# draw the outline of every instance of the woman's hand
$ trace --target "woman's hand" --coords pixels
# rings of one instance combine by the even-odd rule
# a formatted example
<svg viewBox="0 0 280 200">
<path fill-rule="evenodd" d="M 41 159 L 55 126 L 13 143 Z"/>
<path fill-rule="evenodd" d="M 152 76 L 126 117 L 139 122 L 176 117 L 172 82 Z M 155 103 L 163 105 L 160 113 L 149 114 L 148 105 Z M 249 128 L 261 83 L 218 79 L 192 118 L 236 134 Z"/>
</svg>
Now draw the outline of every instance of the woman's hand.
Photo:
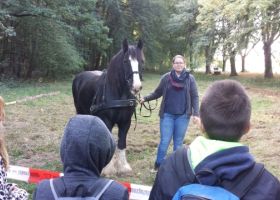
<svg viewBox="0 0 280 200">
<path fill-rule="evenodd" d="M 145 100 L 142 96 L 139 101 L 141 105 L 142 104 L 146 101 Z"/>
<path fill-rule="evenodd" d="M 191 117 L 194 119 L 192 119 L 194 124 L 199 125 L 200 125 L 200 117 L 196 116 Z"/>
</svg>

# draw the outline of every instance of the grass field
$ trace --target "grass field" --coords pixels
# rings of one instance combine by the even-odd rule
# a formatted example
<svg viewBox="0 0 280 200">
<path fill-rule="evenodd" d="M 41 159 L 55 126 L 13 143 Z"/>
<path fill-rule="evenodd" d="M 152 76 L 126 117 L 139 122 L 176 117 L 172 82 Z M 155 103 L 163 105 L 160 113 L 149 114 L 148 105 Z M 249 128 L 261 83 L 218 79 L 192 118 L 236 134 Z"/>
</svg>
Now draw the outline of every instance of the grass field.
<svg viewBox="0 0 280 200">
<path fill-rule="evenodd" d="M 38 81 L 20 82 L 12 81 L 0 82 L 0 94 L 8 102 L 23 99 L 28 96 L 32 96 L 59 91 L 57 95 L 44 97 L 31 100 L 6 106 L 6 110 L 7 118 L 5 123 L 6 131 L 6 140 L 10 156 L 11 164 L 20 166 L 62 171 L 59 154 L 59 146 L 64 127 L 68 119 L 75 114 L 71 91 L 71 77 L 67 80 L 44 82 Z M 280 178 L 280 170 L 279 166 L 280 158 L 280 100 L 280 76 L 270 80 L 264 80 L 261 75 L 241 74 L 237 77 L 230 77 L 241 82 L 245 87 L 249 95 L 252 102 L 252 128 L 250 132 L 242 138 L 242 142 L 249 146 L 256 160 L 264 163 L 267 168 L 275 175 Z M 139 114 L 139 106 L 137 109 L 137 122 L 133 119 L 128 135 L 127 143 L 128 149 L 128 160 L 134 170 L 132 175 L 120 177 L 110 177 L 117 180 L 126 181 L 137 184 L 152 185 L 155 175 L 152 171 L 157 145 L 159 140 L 158 115 L 159 104 L 156 110 L 154 110 L 151 117 L 141 117 Z M 215 80 L 229 78 L 226 74 L 218 76 L 199 74 L 195 74 L 199 90 L 200 98 L 207 86 Z M 143 90 L 141 92 L 142 95 L 146 95 L 156 87 L 160 79 L 160 75 L 154 74 L 144 74 Z M 190 143 L 194 137 L 201 134 L 197 127 L 190 123 L 189 131 L 185 139 L 185 143 Z M 31 194 L 35 186 L 17 182 L 23 187 L 27 189 Z M 142 114 L 146 115 L 150 113 L 144 111 Z M 116 128 L 112 131 L 116 135 Z"/>
</svg>

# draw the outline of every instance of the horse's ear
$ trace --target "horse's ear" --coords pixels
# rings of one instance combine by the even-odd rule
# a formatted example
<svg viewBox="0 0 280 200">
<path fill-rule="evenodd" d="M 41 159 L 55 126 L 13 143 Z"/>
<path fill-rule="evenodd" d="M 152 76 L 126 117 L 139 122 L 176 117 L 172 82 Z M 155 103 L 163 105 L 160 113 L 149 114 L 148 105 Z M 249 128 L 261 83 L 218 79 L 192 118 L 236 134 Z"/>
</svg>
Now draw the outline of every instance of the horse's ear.
<svg viewBox="0 0 280 200">
<path fill-rule="evenodd" d="M 137 47 L 140 49 L 144 48 L 143 47 L 143 42 L 140 38 L 137 45 Z"/>
<path fill-rule="evenodd" d="M 123 45 L 122 43 L 123 47 L 122 48 L 124 53 L 128 51 L 128 43 L 127 39 L 124 39 L 123 41 Z"/>
</svg>

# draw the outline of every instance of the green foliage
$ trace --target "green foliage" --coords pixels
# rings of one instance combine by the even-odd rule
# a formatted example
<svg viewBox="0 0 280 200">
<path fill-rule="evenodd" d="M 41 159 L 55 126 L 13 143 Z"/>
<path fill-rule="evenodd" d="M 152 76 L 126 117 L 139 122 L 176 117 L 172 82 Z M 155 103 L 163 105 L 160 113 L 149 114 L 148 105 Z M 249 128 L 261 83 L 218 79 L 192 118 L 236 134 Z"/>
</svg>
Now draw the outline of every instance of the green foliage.
<svg viewBox="0 0 280 200">
<path fill-rule="evenodd" d="M 257 27 L 261 34 L 261 38 L 263 43 L 264 48 L 265 66 L 265 72 L 264 77 L 267 78 L 273 78 L 272 65 L 271 51 L 272 45 L 280 36 L 280 23 L 279 25 L 280 16 L 279 12 L 280 8 L 280 2 L 279 0 L 267 1 L 262 1 L 258 0 L 253 2 L 251 6 L 256 8 L 258 9 L 254 9 L 253 16 L 258 16 L 253 18 Z"/>
<path fill-rule="evenodd" d="M 107 53 L 106 51 L 112 41 L 108 36 L 109 30 L 107 26 L 105 26 L 103 20 L 100 19 L 99 14 L 96 10 L 96 0 L 83 0 L 81 1 L 71 1 L 66 4 L 68 6 L 61 5 L 58 10 L 58 14 L 61 19 L 61 21 L 67 24 L 71 32 L 76 44 L 77 49 L 86 62 L 84 65 L 89 69 L 98 68 L 100 63 L 96 63 L 98 59 L 102 56 L 106 57 Z"/>
<path fill-rule="evenodd" d="M 198 37 L 197 36 L 198 32 L 197 31 L 197 24 L 196 20 L 198 13 L 198 4 L 196 0 L 185 0 L 183 1 L 179 1 L 172 6 L 174 10 L 168 22 L 167 29 L 171 32 L 173 41 L 171 52 L 172 55 L 177 54 L 186 54 L 189 60 L 189 66 L 191 69 L 195 68 L 195 59 L 199 54 L 198 50 L 197 41 Z"/>
<path fill-rule="evenodd" d="M 118 0 L 112 1 L 114 0 L 97 0 L 96 5 L 96 9 L 99 16 L 104 20 L 104 24 L 109 28 L 108 33 L 108 37 L 112 39 L 112 43 L 107 50 L 107 56 L 105 57 L 104 64 L 120 49 L 122 42 L 123 38 L 128 38 L 129 40 L 129 35 L 130 37 L 132 30 L 133 32 L 132 27 L 129 26 L 126 16 L 129 11 L 125 2 Z"/>
<path fill-rule="evenodd" d="M 4 10 L 0 10 L 0 39 L 1 39 L 5 36 L 14 36 L 15 34 L 14 28 L 11 26 L 9 26 L 7 22 L 8 22 L 10 17 L 9 14 L 7 14 Z"/>
<path fill-rule="evenodd" d="M 186 56 L 190 67 L 194 69 L 203 63 L 210 67 L 218 50 L 222 52 L 224 62 L 230 55 L 232 61 L 239 52 L 244 58 L 261 38 L 267 47 L 266 54 L 269 59 L 269 51 L 273 42 L 280 37 L 279 30 L 279 0 L 265 1 L 239 0 L 235 1 L 223 0 L 116 0 L 42 0 L 38 1 L 26 0 L 8 0 L 0 2 L 0 74 L 7 76 L 15 76 L 19 78 L 29 78 L 35 75 L 54 77 L 60 74 L 74 73 L 83 70 L 103 69 L 108 63 L 110 58 L 120 49 L 123 39 L 127 38 L 131 44 L 142 37 L 144 44 L 144 50 L 146 57 L 146 64 L 145 69 L 151 71 L 167 71 L 170 67 L 170 59 L 176 54 L 182 54 Z"/>
<path fill-rule="evenodd" d="M 61 25 L 55 21 L 51 19 L 40 17 L 28 17 L 20 20 L 20 24 L 17 28 L 19 37 L 24 41 L 21 44 L 23 49 L 21 51 L 28 55 L 30 65 L 35 67 L 31 71 L 39 71 L 40 75 L 45 76 L 55 77 L 62 74 L 72 72 L 79 70 L 83 62 L 78 53 L 72 41 L 71 43 L 71 35 L 67 34 L 65 29 L 63 29 Z M 29 69 L 25 68 L 26 72 L 22 72 L 26 75 Z"/>
<path fill-rule="evenodd" d="M 12 0 L 6 2 L 4 11 L 10 15 L 12 24 L 17 24 L 15 37 L 11 38 L 11 47 L 16 46 L 16 50 L 10 49 L 6 49 L 0 58 L 4 61 L 8 60 L 12 68 L 4 71 L 4 73 L 14 74 L 18 77 L 24 77 L 29 78 L 34 74 L 42 76 L 55 77 L 79 71 L 85 66 L 91 66 L 97 63 L 96 59 L 102 55 L 106 55 L 105 51 L 111 41 L 108 37 L 108 29 L 99 18 L 95 10 L 95 5 L 96 1 L 92 0 L 72 1 L 67 0 L 55 1 L 45 0 L 36 2 L 29 0 L 22 1 L 16 0 Z M 9 42 L 9 34 L 3 40 Z M 8 48 L 3 41 L 3 48 Z M 4 19 L 1 12 L 0 20 Z M 7 55 L 12 54 L 12 56 Z"/>
</svg>

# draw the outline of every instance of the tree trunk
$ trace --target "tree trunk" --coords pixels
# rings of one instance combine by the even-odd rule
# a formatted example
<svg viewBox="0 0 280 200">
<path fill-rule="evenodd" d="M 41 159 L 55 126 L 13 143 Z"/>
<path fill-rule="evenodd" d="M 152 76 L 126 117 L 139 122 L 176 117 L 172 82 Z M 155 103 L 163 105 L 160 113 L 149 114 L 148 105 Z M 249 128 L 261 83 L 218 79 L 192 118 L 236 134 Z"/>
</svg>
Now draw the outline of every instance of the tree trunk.
<svg viewBox="0 0 280 200">
<path fill-rule="evenodd" d="M 210 65 L 208 64 L 206 64 L 206 69 L 205 74 L 211 74 L 211 72 Z"/>
<path fill-rule="evenodd" d="M 245 60 L 246 56 L 245 55 L 241 55 L 242 67 L 241 73 L 242 72 L 246 72 L 245 67 Z"/>
<path fill-rule="evenodd" d="M 12 75 L 17 76 L 15 77 L 20 78 L 20 74 L 19 72 L 20 68 L 17 61 L 17 56 L 16 51 L 17 47 L 16 40 L 17 39 L 13 38 L 10 41 L 10 60 L 9 58 L 10 64 L 9 62 L 10 66 L 11 70 L 12 68 Z"/>
<path fill-rule="evenodd" d="M 5 68 L 7 68 L 7 63 L 8 65 L 7 60 L 8 60 L 7 55 L 9 54 L 8 51 L 9 47 L 8 46 L 8 38 L 4 36 L 0 41 L 1 43 L 0 58 L 0 64 L 1 62 L 0 69 L 0 75 L 5 73 Z"/>
<path fill-rule="evenodd" d="M 271 53 L 271 44 L 269 42 L 265 42 L 267 43 L 264 43 L 264 48 L 263 46 L 264 52 L 265 64 L 265 68 L 264 77 L 267 78 L 273 78 L 272 66 Z"/>
<path fill-rule="evenodd" d="M 36 67 L 36 60 L 35 56 L 36 58 L 37 48 L 38 50 L 37 45 L 37 37 L 35 34 L 35 39 L 34 37 L 32 41 L 31 42 L 31 48 L 30 50 L 31 52 L 29 60 L 29 65 L 26 72 L 25 79 L 30 79 L 32 77 L 32 73 L 33 71 Z M 52 72 L 48 71 L 48 74 Z"/>
<path fill-rule="evenodd" d="M 190 42 L 189 56 L 190 61 L 189 66 L 192 71 L 194 66 L 193 65 L 193 50 L 192 45 L 193 47 L 192 42 Z"/>
<path fill-rule="evenodd" d="M 100 68 L 101 57 L 101 53 L 99 52 L 98 52 L 95 59 L 95 68 L 94 66 L 95 70 L 99 70 Z"/>
<path fill-rule="evenodd" d="M 206 63 L 205 74 L 211 74 L 211 68 L 210 68 L 212 60 L 211 58 L 210 47 L 206 46 L 208 47 L 205 47 L 205 61 Z"/>
<path fill-rule="evenodd" d="M 224 59 L 223 58 L 222 67 L 222 72 L 225 72 L 226 62 L 228 60 Z"/>
<path fill-rule="evenodd" d="M 25 79 L 30 79 L 32 77 L 32 73 L 35 67 L 34 66 L 34 62 L 32 58 L 27 69 L 26 76 L 25 74 Z"/>
<path fill-rule="evenodd" d="M 235 60 L 235 52 L 231 52 L 230 58 L 230 62 L 231 70 L 230 76 L 237 76 L 238 75 L 236 71 Z"/>
<path fill-rule="evenodd" d="M 227 58 L 224 48 L 223 47 L 222 59 L 223 57 L 222 64 L 222 72 L 225 72 L 225 70 Z"/>
</svg>

